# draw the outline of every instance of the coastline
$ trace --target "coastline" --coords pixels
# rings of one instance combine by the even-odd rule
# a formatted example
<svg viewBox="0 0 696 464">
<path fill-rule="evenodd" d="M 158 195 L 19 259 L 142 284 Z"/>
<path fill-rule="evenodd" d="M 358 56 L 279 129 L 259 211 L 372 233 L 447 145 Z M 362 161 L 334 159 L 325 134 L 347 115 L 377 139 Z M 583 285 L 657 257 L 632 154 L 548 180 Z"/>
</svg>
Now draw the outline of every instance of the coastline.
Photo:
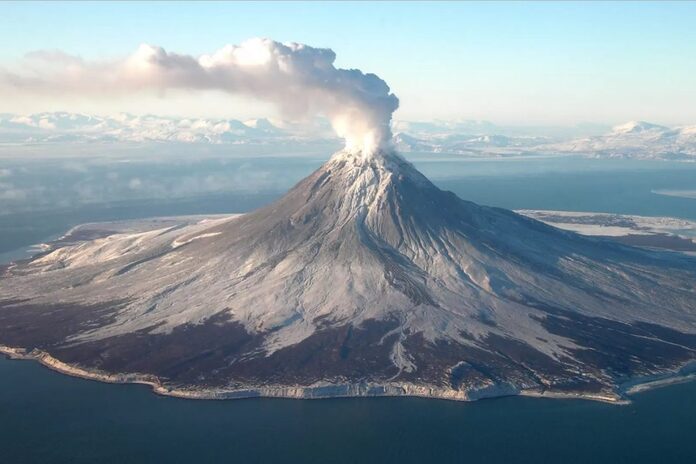
<svg viewBox="0 0 696 464">
<path fill-rule="evenodd" d="M 623 396 L 628 396 L 655 389 L 667 386 L 684 383 L 696 380 L 696 361 L 689 361 L 677 369 L 670 373 L 639 377 L 629 380 L 619 385 L 619 390 Z"/>
<path fill-rule="evenodd" d="M 230 389 L 186 389 L 170 387 L 163 383 L 155 376 L 147 374 L 110 374 L 93 370 L 89 370 L 62 362 L 44 351 L 34 350 L 28 352 L 24 349 L 0 345 L 0 354 L 12 360 L 32 360 L 58 373 L 87 380 L 116 384 L 137 384 L 149 386 L 154 394 L 182 399 L 201 400 L 223 400 L 253 398 L 312 399 L 371 397 L 414 397 L 467 402 L 511 396 L 520 396 L 555 399 L 574 399 L 594 401 L 617 405 L 626 405 L 631 403 L 629 396 L 661 387 L 688 382 L 696 380 L 696 361 L 689 362 L 677 369 L 658 375 L 633 378 L 619 384 L 615 390 L 615 394 L 601 393 L 562 392 L 549 390 L 521 389 L 510 384 L 493 384 L 479 389 L 466 391 L 446 389 L 434 386 L 403 383 L 378 384 L 374 383 L 344 384 L 321 383 L 308 386 L 271 386 Z"/>
</svg>

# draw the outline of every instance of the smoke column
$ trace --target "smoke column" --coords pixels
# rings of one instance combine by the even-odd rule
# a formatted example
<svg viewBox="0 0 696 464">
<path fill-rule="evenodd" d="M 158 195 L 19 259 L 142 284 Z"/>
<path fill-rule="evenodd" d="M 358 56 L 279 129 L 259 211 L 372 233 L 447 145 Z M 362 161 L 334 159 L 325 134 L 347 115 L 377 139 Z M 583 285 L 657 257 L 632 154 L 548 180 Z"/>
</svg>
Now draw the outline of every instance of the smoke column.
<svg viewBox="0 0 696 464">
<path fill-rule="evenodd" d="M 390 123 L 392 114 L 398 107 L 398 100 L 384 81 L 374 74 L 366 74 L 356 69 L 339 69 L 334 66 L 336 55 L 332 50 L 312 47 L 296 43 L 281 43 L 267 39 L 256 38 L 244 42 L 240 45 L 228 45 L 212 54 L 197 57 L 169 52 L 158 46 L 142 45 L 126 59 L 109 62 L 89 62 L 77 57 L 58 52 L 39 51 L 28 54 L 27 59 L 34 65 L 16 72 L 3 71 L 0 75 L 0 83 L 19 91 L 71 92 L 93 96 L 114 95 L 150 90 L 163 91 L 168 89 L 221 90 L 229 93 L 250 96 L 276 104 L 283 116 L 299 118 L 319 114 L 326 116 L 339 136 L 345 139 L 348 151 L 361 151 L 366 155 L 373 154 L 387 147 L 391 138 Z"/>
</svg>

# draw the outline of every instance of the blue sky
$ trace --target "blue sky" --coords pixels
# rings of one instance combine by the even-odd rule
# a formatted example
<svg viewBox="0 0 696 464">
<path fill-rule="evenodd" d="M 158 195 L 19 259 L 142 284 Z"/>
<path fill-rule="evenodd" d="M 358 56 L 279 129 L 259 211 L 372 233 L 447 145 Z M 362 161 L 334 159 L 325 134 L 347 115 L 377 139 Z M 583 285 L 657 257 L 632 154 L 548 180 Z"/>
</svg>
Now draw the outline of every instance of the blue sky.
<svg viewBox="0 0 696 464">
<path fill-rule="evenodd" d="M 85 3 L 71 3 L 2 3 L 0 18 L 0 66 L 11 67 L 27 52 L 42 49 L 57 49 L 89 59 L 107 59 L 128 55 L 142 43 L 158 44 L 173 52 L 195 54 L 209 53 L 227 44 L 258 36 L 331 48 L 337 53 L 337 65 L 375 73 L 387 81 L 401 101 L 399 119 L 485 119 L 508 124 L 573 124 L 583 122 L 616 123 L 637 118 L 665 124 L 696 124 L 696 3 L 683 2 L 551 3 L 414 3 L 383 2 L 379 3 Z M 262 116 L 269 108 L 232 102 L 211 107 L 212 100 L 166 102 L 161 97 L 145 103 L 143 110 L 162 113 L 185 112 L 203 116 Z M 73 102 L 25 96 L 0 100 L 0 112 L 27 110 L 138 111 L 137 102 Z"/>
</svg>

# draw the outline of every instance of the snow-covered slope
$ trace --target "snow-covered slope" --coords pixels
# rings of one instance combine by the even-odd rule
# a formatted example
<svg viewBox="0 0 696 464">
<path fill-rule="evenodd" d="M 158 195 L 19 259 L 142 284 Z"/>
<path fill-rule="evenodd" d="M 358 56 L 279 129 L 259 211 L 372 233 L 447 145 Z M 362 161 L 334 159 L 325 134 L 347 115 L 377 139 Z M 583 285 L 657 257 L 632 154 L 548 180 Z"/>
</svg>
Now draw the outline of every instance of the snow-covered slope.
<svg viewBox="0 0 696 464">
<path fill-rule="evenodd" d="M 673 159 L 696 160 L 696 126 L 688 126 L 672 128 L 640 121 L 633 121 L 614 127 L 611 132 L 605 135 L 574 140 L 542 147 L 546 151 L 572 152 L 599 157 L 635 158 L 642 159 Z"/>
<path fill-rule="evenodd" d="M 693 358 L 696 345 L 696 259 L 680 254 L 652 252 L 562 231 L 509 211 L 479 206 L 440 190 L 397 154 L 338 153 L 278 201 L 262 209 L 238 217 L 214 219 L 185 226 L 119 234 L 61 248 L 8 269 L 0 282 L 0 344 L 41 349 L 62 361 L 108 372 L 153 374 L 168 385 L 199 389 L 271 391 L 292 386 L 304 391 L 314 385 L 370 385 L 364 389 L 352 389 L 353 394 L 420 391 L 427 395 L 466 398 L 530 390 L 597 392 L 609 396 L 621 378 L 672 369 Z"/>
</svg>

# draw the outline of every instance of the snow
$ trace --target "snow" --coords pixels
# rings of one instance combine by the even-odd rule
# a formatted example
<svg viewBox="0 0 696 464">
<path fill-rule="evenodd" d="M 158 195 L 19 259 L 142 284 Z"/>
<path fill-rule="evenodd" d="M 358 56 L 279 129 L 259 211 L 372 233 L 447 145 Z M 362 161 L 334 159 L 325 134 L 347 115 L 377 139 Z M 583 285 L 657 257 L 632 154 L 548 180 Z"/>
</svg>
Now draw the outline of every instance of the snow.
<svg viewBox="0 0 696 464">
<path fill-rule="evenodd" d="M 696 160 L 696 134 L 691 127 L 684 127 L 670 128 L 650 123 L 634 121 L 614 127 L 612 131 L 604 135 L 559 142 L 535 147 L 535 151 L 564 153 L 565 152 L 576 153 L 599 158 L 671 159 L 676 160 Z"/>
<path fill-rule="evenodd" d="M 644 121 L 632 121 L 613 127 L 612 132 L 616 134 L 622 134 L 635 133 L 649 131 L 656 131 L 660 132 L 665 131 L 670 129 L 667 127 L 649 123 Z"/>
<path fill-rule="evenodd" d="M 671 196 L 685 198 L 696 199 L 696 190 L 653 190 L 652 193 L 660 195 Z"/>
<path fill-rule="evenodd" d="M 222 232 L 216 232 L 212 233 L 206 233 L 198 235 L 191 237 L 187 237 L 182 239 L 178 239 L 174 240 L 171 244 L 172 248 L 177 248 L 181 246 L 192 242 L 192 241 L 204 238 L 213 237 L 218 235 Z"/>
<path fill-rule="evenodd" d="M 5 142 L 43 143 L 54 142 L 160 142 L 216 144 L 295 140 L 308 135 L 302 133 L 303 127 L 289 122 L 279 121 L 275 124 L 267 119 L 260 119 L 244 121 L 229 119 L 178 118 L 149 115 L 141 116 L 122 114 L 111 116 L 92 116 L 58 112 L 0 118 L 0 141 Z M 326 129 L 321 132 L 314 132 L 313 137 L 321 139 L 331 136 Z"/>
<path fill-rule="evenodd" d="M 519 213 L 562 229 L 572 231 L 586 235 L 611 236 L 619 237 L 629 235 L 649 235 L 664 234 L 696 239 L 696 221 L 666 217 L 651 217 L 631 215 L 623 215 L 608 213 L 584 212 L 553 211 L 549 210 L 518 210 Z"/>
</svg>

